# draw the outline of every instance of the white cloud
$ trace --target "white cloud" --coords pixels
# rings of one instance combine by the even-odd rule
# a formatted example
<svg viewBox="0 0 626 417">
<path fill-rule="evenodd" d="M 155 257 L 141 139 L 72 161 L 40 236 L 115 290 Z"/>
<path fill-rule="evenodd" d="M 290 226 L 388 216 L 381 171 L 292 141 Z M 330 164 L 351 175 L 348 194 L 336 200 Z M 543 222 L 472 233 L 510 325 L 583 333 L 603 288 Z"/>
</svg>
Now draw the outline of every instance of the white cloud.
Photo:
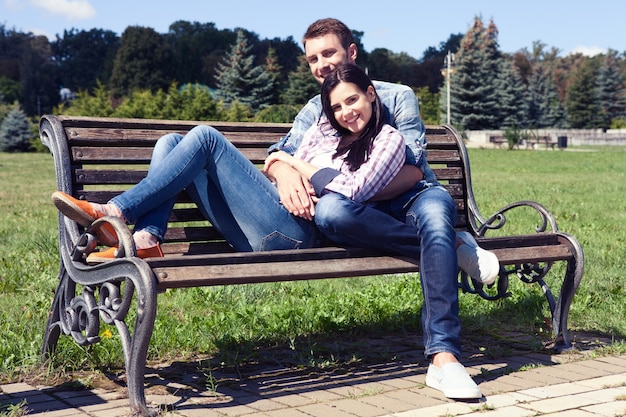
<svg viewBox="0 0 626 417">
<path fill-rule="evenodd" d="M 79 20 L 88 19 L 94 17 L 96 13 L 94 7 L 90 4 L 89 0 L 29 0 L 36 7 L 42 8 L 52 14 L 62 15 L 71 20 Z"/>
<path fill-rule="evenodd" d="M 579 53 L 585 56 L 587 56 L 591 57 L 597 55 L 606 53 L 608 51 L 604 48 L 603 48 L 595 46 L 582 46 L 582 45 L 573 49 L 569 54 L 575 54 Z"/>
</svg>

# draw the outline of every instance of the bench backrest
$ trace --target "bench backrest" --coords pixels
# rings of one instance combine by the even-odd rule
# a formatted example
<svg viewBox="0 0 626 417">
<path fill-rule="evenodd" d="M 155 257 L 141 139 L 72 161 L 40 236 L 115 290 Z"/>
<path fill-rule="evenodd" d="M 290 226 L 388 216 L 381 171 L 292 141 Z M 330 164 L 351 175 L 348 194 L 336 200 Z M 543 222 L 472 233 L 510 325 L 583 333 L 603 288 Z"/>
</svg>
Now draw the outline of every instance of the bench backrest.
<svg viewBox="0 0 626 417">
<path fill-rule="evenodd" d="M 287 133 L 291 124 L 179 121 L 53 116 L 44 116 L 41 121 L 40 130 L 43 140 L 54 152 L 58 189 L 89 201 L 104 202 L 140 181 L 146 175 L 153 147 L 158 138 L 167 133 L 176 132 L 183 134 L 200 123 L 210 124 L 222 132 L 254 163 L 262 164 L 267 154 L 267 148 Z M 457 228 L 471 228 L 467 221 L 473 200 L 466 149 L 458 132 L 449 126 L 427 126 L 428 160 L 438 179 L 451 193 L 458 209 Z M 166 253 L 199 253 L 229 251 L 229 247 L 195 207 L 188 196 L 183 191 L 172 214 L 164 248 Z"/>
</svg>

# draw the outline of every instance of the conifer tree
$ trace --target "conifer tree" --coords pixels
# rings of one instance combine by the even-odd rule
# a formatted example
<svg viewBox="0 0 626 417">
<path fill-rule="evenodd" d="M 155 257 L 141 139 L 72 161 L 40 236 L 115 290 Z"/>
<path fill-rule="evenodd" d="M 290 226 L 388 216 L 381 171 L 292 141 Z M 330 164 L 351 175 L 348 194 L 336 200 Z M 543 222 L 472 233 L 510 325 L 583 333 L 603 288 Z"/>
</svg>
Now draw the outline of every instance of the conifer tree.
<svg viewBox="0 0 626 417">
<path fill-rule="evenodd" d="M 613 120 L 623 118 L 626 114 L 626 101 L 624 81 L 619 69 L 617 61 L 617 52 L 611 50 L 604 59 L 598 71 L 596 81 L 596 96 L 599 113 L 598 117 L 599 127 L 605 129 L 609 128 Z"/>
<path fill-rule="evenodd" d="M 33 137 L 32 125 L 31 123 L 23 111 L 17 106 L 9 112 L 0 125 L 0 151 L 5 152 L 26 152 L 31 150 L 31 140 Z"/>
<path fill-rule="evenodd" d="M 497 83 L 497 87 L 500 99 L 500 128 L 507 128 L 514 127 L 525 128 L 527 109 L 526 90 L 522 80 L 521 76 L 514 66 L 512 61 L 508 60 L 501 60 L 501 66 Z"/>
<path fill-rule="evenodd" d="M 309 67 L 304 55 L 299 57 L 299 64 L 296 70 L 289 73 L 288 80 L 288 86 L 284 91 L 281 98 L 281 101 L 286 104 L 295 105 L 305 105 L 309 99 L 320 93 L 320 87 L 311 74 Z"/>
<path fill-rule="evenodd" d="M 572 82 L 568 90 L 566 101 L 566 107 L 568 123 L 572 128 L 581 129 L 597 127 L 597 122 L 598 108 L 595 91 L 595 69 L 591 63 L 587 62 L 576 69 L 572 77 Z"/>
<path fill-rule="evenodd" d="M 282 68 L 278 60 L 278 55 L 277 57 L 276 51 L 273 47 L 269 47 L 267 55 L 265 59 L 265 70 L 269 75 L 271 82 L 272 88 L 270 100 L 270 104 L 276 104 L 279 102 L 279 98 L 281 87 L 280 79 Z"/>
<path fill-rule="evenodd" d="M 498 72 L 498 63 L 499 55 L 497 43 L 497 29 L 492 22 L 486 31 L 480 17 L 476 17 L 473 25 L 462 39 L 460 48 L 456 56 L 456 65 L 454 77 L 450 87 L 451 97 L 451 122 L 463 129 L 473 130 L 498 128 L 498 98 L 495 86 Z"/>
<path fill-rule="evenodd" d="M 217 86 L 216 96 L 228 107 L 235 102 L 249 107 L 254 111 L 264 108 L 271 102 L 274 85 L 272 76 L 261 66 L 253 66 L 254 56 L 250 54 L 251 48 L 248 44 L 243 30 L 238 30 L 236 41 L 231 50 L 218 65 L 216 76 Z"/>
</svg>

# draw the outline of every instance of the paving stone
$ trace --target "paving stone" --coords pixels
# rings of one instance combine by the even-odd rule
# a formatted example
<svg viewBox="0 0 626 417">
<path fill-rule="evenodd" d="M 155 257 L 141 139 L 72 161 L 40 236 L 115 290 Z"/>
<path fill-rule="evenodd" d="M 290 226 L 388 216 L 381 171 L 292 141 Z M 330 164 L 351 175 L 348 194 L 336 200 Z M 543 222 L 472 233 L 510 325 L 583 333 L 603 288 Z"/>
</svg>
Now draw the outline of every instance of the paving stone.
<svg viewBox="0 0 626 417">
<path fill-rule="evenodd" d="M 586 386 L 593 388 L 601 389 L 607 387 L 626 386 L 626 373 L 619 374 L 601 377 L 583 380 L 577 382 L 578 384 Z"/>
<path fill-rule="evenodd" d="M 299 410 L 313 417 L 355 417 L 354 415 L 346 412 L 327 403 L 321 403 L 317 404 L 313 404 L 301 407 L 298 407 Z"/>
<path fill-rule="evenodd" d="M 220 387 L 220 393 L 193 390 L 185 385 L 164 381 L 159 383 L 177 394 L 169 394 L 161 389 L 147 395 L 148 404 L 175 404 L 175 408 L 165 413 L 166 417 L 318 417 L 439 417 L 445 415 L 469 417 L 486 417 L 493 416 L 522 417 L 549 413 L 549 417 L 613 417 L 626 415 L 626 355 L 614 356 L 574 361 L 581 355 L 557 356 L 533 354 L 502 360 L 477 362 L 466 369 L 475 377 L 486 397 L 484 402 L 464 402 L 447 399 L 439 392 L 424 385 L 426 368 L 408 364 L 382 363 L 348 375 L 314 374 L 310 379 L 304 374 L 294 375 L 287 371 L 280 375 L 267 373 L 257 378 L 241 382 L 234 386 Z M 126 417 L 130 415 L 126 390 L 109 391 L 101 389 L 87 390 L 57 391 L 49 387 L 35 387 L 27 383 L 1 384 L 0 404 L 17 404 L 26 398 L 29 415 L 40 417 Z M 550 365 L 504 374 L 510 370 L 531 363 L 546 363 Z"/>
<path fill-rule="evenodd" d="M 472 408 L 468 404 L 457 402 L 449 402 L 451 403 L 442 404 L 426 407 L 416 410 L 410 410 L 393 414 L 393 417 L 438 417 L 452 415 L 464 415 L 472 412 Z"/>
<path fill-rule="evenodd" d="M 385 410 L 379 407 L 354 399 L 342 399 L 344 400 L 333 401 L 332 406 L 344 411 L 355 416 L 364 417 L 376 417 L 384 415 L 386 412 Z"/>
<path fill-rule="evenodd" d="M 588 398 L 596 400 L 600 402 L 609 402 L 616 401 L 621 399 L 626 401 L 626 386 L 622 387 L 616 388 L 607 388 L 590 391 L 579 394 Z"/>
<path fill-rule="evenodd" d="M 391 397 L 387 393 L 363 398 L 359 399 L 365 403 L 366 403 L 379 408 L 390 414 L 405 411 L 411 410 L 417 408 L 416 406 L 413 406 L 403 401 L 398 400 L 397 398 Z M 437 401 L 432 399 L 427 399 L 427 396 L 423 401 Z M 440 401 L 436 403 L 441 403 Z"/>
<path fill-rule="evenodd" d="M 621 416 L 626 416 L 626 401 L 614 401 L 610 402 L 581 408 L 583 410 L 592 413 L 596 416 L 614 417 Z"/>
<path fill-rule="evenodd" d="M 521 407 L 530 409 L 540 413 L 552 413 L 573 410 L 583 407 L 597 404 L 598 402 L 582 396 L 576 395 L 568 395 L 557 397 L 534 401 L 526 404 L 520 404 Z"/>
</svg>

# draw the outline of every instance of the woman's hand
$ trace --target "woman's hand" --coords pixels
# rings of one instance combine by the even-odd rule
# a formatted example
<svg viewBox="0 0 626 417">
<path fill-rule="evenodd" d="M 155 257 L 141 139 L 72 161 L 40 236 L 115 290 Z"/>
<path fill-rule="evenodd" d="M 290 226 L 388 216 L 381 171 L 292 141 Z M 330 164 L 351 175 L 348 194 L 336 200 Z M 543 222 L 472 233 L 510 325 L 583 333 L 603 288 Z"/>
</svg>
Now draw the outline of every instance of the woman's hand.
<svg viewBox="0 0 626 417">
<path fill-rule="evenodd" d="M 265 162 L 264 171 L 269 178 L 276 183 L 281 203 L 291 214 L 305 219 L 311 221 L 315 213 L 314 206 L 316 199 L 314 189 L 307 178 L 291 166 L 288 162 L 292 156 L 284 152 L 280 151 L 269 155 Z"/>
</svg>

